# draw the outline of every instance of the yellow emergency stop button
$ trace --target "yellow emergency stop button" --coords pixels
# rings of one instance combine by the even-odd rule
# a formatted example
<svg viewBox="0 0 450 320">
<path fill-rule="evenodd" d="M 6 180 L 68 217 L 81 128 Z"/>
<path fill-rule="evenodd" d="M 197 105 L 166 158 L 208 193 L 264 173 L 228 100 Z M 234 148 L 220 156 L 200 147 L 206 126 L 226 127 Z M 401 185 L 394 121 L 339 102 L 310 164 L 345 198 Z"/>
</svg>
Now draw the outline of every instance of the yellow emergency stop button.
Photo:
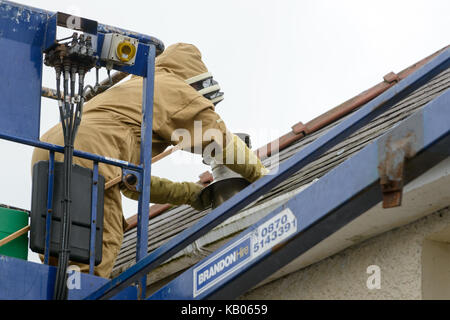
<svg viewBox="0 0 450 320">
<path fill-rule="evenodd" d="M 126 41 L 121 42 L 117 47 L 117 55 L 120 60 L 125 63 L 129 62 L 135 57 L 137 49 L 136 49 L 135 45 L 130 42 L 125 40 Z"/>
</svg>

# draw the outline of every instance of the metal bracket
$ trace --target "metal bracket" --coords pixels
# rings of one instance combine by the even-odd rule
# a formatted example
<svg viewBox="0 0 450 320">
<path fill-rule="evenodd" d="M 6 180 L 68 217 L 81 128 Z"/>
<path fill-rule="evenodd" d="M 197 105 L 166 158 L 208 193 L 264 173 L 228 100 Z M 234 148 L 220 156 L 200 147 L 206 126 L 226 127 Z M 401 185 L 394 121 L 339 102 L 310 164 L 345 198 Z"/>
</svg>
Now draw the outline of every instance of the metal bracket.
<svg viewBox="0 0 450 320">
<path fill-rule="evenodd" d="M 404 137 L 394 141 L 392 141 L 392 136 L 388 137 L 385 146 L 386 150 L 385 157 L 378 166 L 380 178 L 380 182 L 383 195 L 383 208 L 387 209 L 401 206 L 402 202 L 403 189 L 404 185 L 404 166 L 405 160 L 414 156 L 416 152 L 414 146 L 415 139 L 413 133 L 409 133 Z"/>
<path fill-rule="evenodd" d="M 142 188 L 141 187 L 141 173 L 136 171 L 126 169 L 122 169 L 122 181 L 123 183 L 129 190 L 137 192 L 141 192 Z"/>
</svg>

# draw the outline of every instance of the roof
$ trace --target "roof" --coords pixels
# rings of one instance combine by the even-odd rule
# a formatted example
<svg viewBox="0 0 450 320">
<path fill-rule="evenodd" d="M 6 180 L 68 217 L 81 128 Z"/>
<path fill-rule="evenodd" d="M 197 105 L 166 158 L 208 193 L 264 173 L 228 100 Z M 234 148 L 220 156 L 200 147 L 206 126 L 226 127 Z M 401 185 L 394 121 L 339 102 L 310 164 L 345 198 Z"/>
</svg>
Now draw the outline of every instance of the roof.
<svg viewBox="0 0 450 320">
<path fill-rule="evenodd" d="M 353 155 L 382 134 L 438 96 L 450 87 L 450 70 L 447 69 L 402 100 L 393 107 L 328 151 L 252 204 L 230 219 L 188 248 L 176 255 L 172 260 L 183 259 L 182 263 L 172 267 L 165 266 L 164 271 L 158 270 L 159 274 L 155 280 L 161 279 L 194 264 L 227 239 L 251 225 L 273 209 L 288 201 L 292 197 L 299 192 Z M 257 151 L 266 166 L 272 168 L 286 160 L 310 143 L 335 126 L 360 107 L 408 76 L 447 48 L 441 50 L 397 74 L 391 73 L 385 76 L 382 82 L 340 105 L 306 124 L 298 123 L 292 127 L 292 131 Z M 152 251 L 176 235 L 197 222 L 211 211 L 198 212 L 187 206 L 182 206 L 170 209 L 167 205 L 152 206 L 149 230 L 149 251 Z M 136 242 L 136 229 L 131 229 L 126 232 L 120 253 L 113 271 L 115 275 L 123 271 L 134 263 Z M 211 176 L 205 173 L 200 180 L 205 183 L 210 182 Z M 280 151 L 274 154 L 271 150 L 271 145 L 280 145 Z"/>
</svg>

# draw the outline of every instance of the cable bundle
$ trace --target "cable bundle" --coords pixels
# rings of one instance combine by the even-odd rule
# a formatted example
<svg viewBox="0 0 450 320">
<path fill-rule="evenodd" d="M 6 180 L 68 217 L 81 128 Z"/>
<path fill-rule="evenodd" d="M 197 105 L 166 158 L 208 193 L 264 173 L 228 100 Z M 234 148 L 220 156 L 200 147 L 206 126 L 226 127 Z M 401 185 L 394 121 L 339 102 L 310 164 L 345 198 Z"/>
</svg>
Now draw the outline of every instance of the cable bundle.
<svg viewBox="0 0 450 320">
<path fill-rule="evenodd" d="M 63 97 L 58 99 L 58 104 L 64 139 L 64 199 L 61 204 L 63 209 L 63 214 L 61 223 L 60 248 L 58 258 L 58 265 L 54 291 L 54 300 L 66 300 L 68 296 L 67 281 L 67 269 L 69 261 L 70 252 L 71 202 L 71 182 L 73 159 L 74 143 L 81 120 L 84 101 L 84 82 L 86 73 L 95 66 L 98 58 L 94 53 L 90 36 L 86 37 L 82 34 L 74 33 L 72 37 L 60 40 L 51 48 L 47 52 L 45 58 L 45 65 L 54 67 L 56 74 L 56 83 L 57 97 L 61 97 L 61 73 L 63 80 Z M 78 93 L 76 93 L 76 88 L 77 76 L 78 74 Z M 65 43 L 61 42 L 70 38 L 72 40 Z"/>
</svg>

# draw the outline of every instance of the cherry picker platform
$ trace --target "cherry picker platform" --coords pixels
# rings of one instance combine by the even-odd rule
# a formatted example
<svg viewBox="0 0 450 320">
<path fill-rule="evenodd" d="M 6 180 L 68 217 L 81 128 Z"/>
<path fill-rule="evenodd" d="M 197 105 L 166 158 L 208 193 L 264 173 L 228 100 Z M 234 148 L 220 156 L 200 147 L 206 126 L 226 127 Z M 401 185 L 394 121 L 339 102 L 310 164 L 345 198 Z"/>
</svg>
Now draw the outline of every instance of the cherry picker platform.
<svg viewBox="0 0 450 320">
<path fill-rule="evenodd" d="M 450 155 L 450 90 L 446 90 L 425 106 L 364 148 L 231 241 L 151 295 L 146 295 L 145 276 L 169 258 L 253 202 L 325 152 L 384 112 L 438 74 L 450 67 L 450 48 L 444 51 L 418 70 L 353 113 L 340 123 L 286 161 L 277 170 L 254 183 L 201 219 L 198 223 L 179 234 L 153 252 L 148 253 L 148 234 L 151 164 L 151 136 L 153 93 L 154 59 L 164 48 L 163 43 L 154 38 L 76 17 L 36 9 L 1 0 L 0 5 L 0 45 L 9 47 L 7 59 L 0 61 L 2 76 L 11 80 L 8 85 L 0 84 L 0 92 L 4 98 L 0 110 L 0 138 L 15 142 L 49 150 L 53 156 L 49 164 L 49 195 L 53 187 L 51 175 L 55 152 L 64 152 L 64 148 L 39 141 L 39 125 L 43 53 L 55 43 L 57 26 L 70 27 L 77 21 L 76 30 L 89 34 L 97 45 L 95 51 L 100 58 L 102 43 L 112 33 L 135 39 L 139 43 L 134 65 L 125 65 L 99 59 L 99 66 L 142 76 L 146 79 L 144 93 L 141 162 L 139 166 L 74 150 L 74 155 L 94 161 L 94 176 L 100 162 L 118 166 L 133 173 L 138 179 L 141 192 L 138 217 L 136 263 L 114 279 L 108 280 L 85 274 L 82 275 L 82 290 L 69 290 L 69 299 L 189 299 L 233 299 L 245 292 L 381 201 L 388 195 L 392 205 L 399 205 L 403 186 Z M 0 256 L 0 299 L 52 299 L 57 270 L 51 266 Z M 30 95 L 18 94 L 26 78 Z M 10 61 L 17 61 L 21 67 L 20 74 Z M 91 218 L 95 225 L 95 213 Z"/>
</svg>

